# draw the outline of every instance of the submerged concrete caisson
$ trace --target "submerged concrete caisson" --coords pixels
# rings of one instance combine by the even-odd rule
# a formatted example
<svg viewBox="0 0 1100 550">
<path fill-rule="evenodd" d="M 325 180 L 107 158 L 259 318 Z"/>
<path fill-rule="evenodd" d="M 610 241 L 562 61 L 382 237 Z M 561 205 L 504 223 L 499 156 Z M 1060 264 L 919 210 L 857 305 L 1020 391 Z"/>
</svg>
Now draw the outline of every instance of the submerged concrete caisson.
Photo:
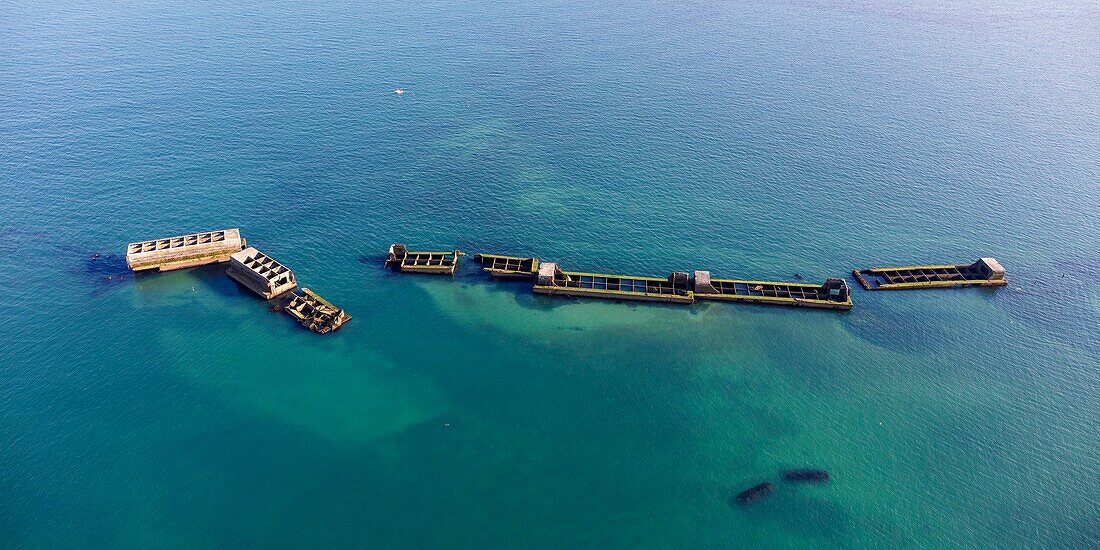
<svg viewBox="0 0 1100 550">
<path fill-rule="evenodd" d="M 352 317 L 305 287 L 300 295 L 292 292 L 297 286 L 297 280 L 292 270 L 253 247 L 245 248 L 245 242 L 236 228 L 128 244 L 126 259 L 128 266 L 135 271 L 154 270 L 166 271 L 220 262 L 229 262 L 226 275 L 266 300 L 277 299 L 271 309 L 284 311 L 310 330 L 323 334 L 337 330 Z M 289 294 L 289 298 L 279 298 Z"/>
<path fill-rule="evenodd" d="M 556 262 L 546 262 L 539 265 L 533 292 L 551 295 L 675 303 L 692 303 L 695 295 L 690 288 L 689 274 L 682 272 L 671 273 L 667 278 L 602 274 L 581 272 L 569 272 L 561 270 Z"/>
<path fill-rule="evenodd" d="M 533 279 L 537 274 L 539 267 L 539 260 L 532 257 L 522 257 L 488 254 L 475 254 L 474 261 L 482 265 L 482 270 L 494 277 L 501 278 L 524 279 Z"/>
<path fill-rule="evenodd" d="M 297 285 L 297 280 L 292 270 L 279 262 L 252 247 L 250 247 L 233 255 L 227 271 L 228 276 L 267 300 L 277 299 L 272 309 L 276 311 L 281 310 L 297 320 L 301 325 L 317 333 L 324 334 L 337 330 L 352 318 L 342 309 L 335 306 L 307 288 L 302 288 L 302 294 L 293 292 Z"/>
<path fill-rule="evenodd" d="M 828 471 L 821 469 L 796 469 L 783 472 L 784 479 L 788 481 L 799 482 L 811 482 L 824 483 L 829 481 L 830 477 Z"/>
<path fill-rule="evenodd" d="M 925 265 L 863 269 L 852 271 L 855 277 L 866 290 L 902 290 L 967 286 L 1002 286 L 1007 285 L 1004 268 L 993 258 L 982 258 L 971 264 Z"/>
<path fill-rule="evenodd" d="M 296 319 L 305 327 L 320 334 L 325 334 L 339 329 L 347 322 L 351 320 L 351 316 L 342 309 L 335 306 L 307 288 L 302 287 L 303 294 L 292 293 L 289 302 L 283 306 L 283 311 Z"/>
<path fill-rule="evenodd" d="M 741 505 L 745 505 L 753 503 L 763 499 L 770 495 L 774 489 L 773 485 L 769 482 L 764 482 L 742 491 L 736 495 L 736 502 Z"/>
<path fill-rule="evenodd" d="M 403 272 L 448 275 L 453 275 L 458 263 L 458 259 L 464 253 L 456 249 L 452 251 L 411 251 L 403 244 L 394 243 L 390 246 L 385 264 L 388 267 L 394 267 Z"/>
<path fill-rule="evenodd" d="M 534 279 L 534 292 L 550 295 L 675 303 L 692 303 L 696 300 L 712 300 L 844 310 L 852 309 L 851 291 L 845 280 L 837 278 L 827 279 L 824 285 L 735 279 L 713 279 L 709 271 L 696 271 L 691 275 L 684 272 L 675 272 L 665 278 L 562 271 L 556 262 L 539 262 L 537 258 L 488 254 L 477 254 L 474 259 L 482 264 L 482 270 L 495 277 L 525 279 Z"/>
<path fill-rule="evenodd" d="M 547 295 L 689 304 L 698 299 L 842 310 L 853 308 L 850 288 L 844 279 L 830 277 L 822 284 L 712 278 L 710 271 L 674 272 L 664 278 L 658 277 L 563 271 L 556 262 L 540 262 L 536 257 L 478 254 L 473 258 L 494 278 L 533 279 L 533 292 Z M 133 243 L 128 244 L 126 259 L 128 266 L 135 271 L 156 269 L 162 271 L 228 261 L 227 275 L 267 301 L 297 289 L 296 277 L 290 269 L 253 247 L 245 248 L 245 242 L 236 228 Z M 968 286 L 1003 286 L 1007 284 L 1004 268 L 994 259 L 986 257 L 971 264 L 932 265 L 853 270 L 853 275 L 866 290 L 890 290 Z M 338 329 L 352 317 L 306 288 L 302 294 L 292 294 L 280 308 L 315 332 L 327 333 Z M 410 251 L 404 244 L 394 243 L 389 247 L 385 265 L 404 272 L 454 275 L 463 252 L 457 249 L 450 251 Z"/>
<path fill-rule="evenodd" d="M 215 231 L 211 231 L 131 243 L 127 244 L 126 262 L 129 268 L 134 271 L 156 270 L 167 271 L 229 261 L 231 255 L 242 250 L 246 244 L 237 227 Z"/>
<path fill-rule="evenodd" d="M 294 273 L 287 267 L 253 247 L 249 247 L 232 255 L 230 265 L 227 269 L 227 275 L 253 292 L 268 300 L 298 287 Z"/>
<path fill-rule="evenodd" d="M 730 279 L 712 279 L 709 271 L 695 271 L 693 278 L 695 299 L 719 300 L 763 304 L 808 307 L 828 309 L 849 310 L 853 307 L 850 290 L 844 279 L 834 278 L 827 279 L 825 283 L 820 285 L 796 283 Z"/>
</svg>

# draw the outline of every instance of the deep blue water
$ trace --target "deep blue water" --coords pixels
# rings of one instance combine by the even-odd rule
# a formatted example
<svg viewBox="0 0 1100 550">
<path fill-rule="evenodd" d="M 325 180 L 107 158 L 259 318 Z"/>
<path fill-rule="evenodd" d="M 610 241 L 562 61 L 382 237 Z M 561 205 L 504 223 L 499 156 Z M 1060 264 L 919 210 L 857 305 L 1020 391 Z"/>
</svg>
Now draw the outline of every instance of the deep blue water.
<svg viewBox="0 0 1100 550">
<path fill-rule="evenodd" d="M 848 547 L 1086 548 L 1100 545 L 1100 37 L 1100 4 L 1087 1 L 944 1 L 578 2 L 270 3 L 16 2 L 0 5 L 0 269 L 7 279 L 0 318 L 0 548 L 135 547 L 603 548 Z M 389 274 L 380 267 L 387 245 L 397 240 L 413 247 L 537 255 L 576 270 L 659 275 L 675 270 L 709 269 L 717 276 L 818 281 L 868 266 L 997 258 L 1009 271 L 1007 288 L 855 294 L 851 313 L 715 304 L 681 307 L 559 300 L 533 296 L 525 285 L 490 282 L 466 258 L 454 280 Z M 235 286 L 218 266 L 133 278 L 119 258 L 129 241 L 235 226 L 251 243 L 294 269 L 300 281 L 347 309 L 356 318 L 336 335 L 314 336 Z M 728 505 L 736 491 L 801 465 L 829 468 L 833 480 L 825 486 L 778 485 L 774 496 L 749 508 Z"/>
</svg>

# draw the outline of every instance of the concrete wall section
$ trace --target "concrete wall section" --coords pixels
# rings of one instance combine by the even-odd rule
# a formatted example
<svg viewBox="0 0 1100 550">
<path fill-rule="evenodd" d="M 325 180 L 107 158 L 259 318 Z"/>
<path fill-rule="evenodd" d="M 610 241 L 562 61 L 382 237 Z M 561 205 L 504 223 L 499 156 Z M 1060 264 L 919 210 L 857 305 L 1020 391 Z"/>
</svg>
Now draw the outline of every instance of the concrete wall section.
<svg viewBox="0 0 1100 550">
<path fill-rule="evenodd" d="M 250 247 L 231 255 L 227 275 L 266 299 L 270 299 L 298 287 L 293 271 L 255 248 Z"/>
<path fill-rule="evenodd" d="M 128 244 L 126 256 L 127 265 L 134 271 L 157 269 L 163 271 L 217 262 L 229 261 L 230 255 L 243 249 L 246 242 L 241 238 L 238 228 L 227 229 L 132 243 Z"/>
</svg>

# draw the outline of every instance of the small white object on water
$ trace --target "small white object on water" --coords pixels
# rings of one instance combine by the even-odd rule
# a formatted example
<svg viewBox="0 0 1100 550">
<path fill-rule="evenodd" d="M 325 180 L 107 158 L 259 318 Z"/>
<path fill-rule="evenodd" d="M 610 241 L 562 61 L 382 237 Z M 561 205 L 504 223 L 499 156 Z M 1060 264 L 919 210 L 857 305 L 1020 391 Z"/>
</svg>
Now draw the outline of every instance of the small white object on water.
<svg viewBox="0 0 1100 550">
<path fill-rule="evenodd" d="M 394 93 L 398 95 L 401 95 L 405 93 L 405 89 L 401 88 L 398 88 L 394 90 Z"/>
</svg>

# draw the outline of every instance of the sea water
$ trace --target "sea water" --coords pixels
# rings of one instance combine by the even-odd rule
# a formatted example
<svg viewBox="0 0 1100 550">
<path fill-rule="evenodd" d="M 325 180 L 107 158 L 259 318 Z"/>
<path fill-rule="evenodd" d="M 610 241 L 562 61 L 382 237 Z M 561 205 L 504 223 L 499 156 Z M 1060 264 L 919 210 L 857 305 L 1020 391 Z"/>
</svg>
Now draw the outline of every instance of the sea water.
<svg viewBox="0 0 1100 550">
<path fill-rule="evenodd" d="M 761 547 L 1085 548 L 1100 539 L 1100 216 L 1100 7 L 1092 1 L 664 1 L 191 2 L 13 1 L 0 6 L 0 497 L 0 547 L 716 548 Z M 662 276 L 677 270 L 708 269 L 717 277 L 819 282 L 863 267 L 998 259 L 1008 270 L 1006 288 L 891 293 L 854 290 L 855 309 L 847 313 L 715 303 L 677 306 L 556 299 L 533 295 L 527 283 L 494 283 L 464 257 L 455 278 L 391 274 L 381 264 L 392 241 L 419 248 L 538 256 L 574 270 Z M 223 265 L 134 278 L 121 259 L 127 242 L 228 227 L 294 270 L 300 282 L 353 314 L 354 320 L 334 335 L 315 336 L 226 278 Z M 749 507 L 730 505 L 736 492 L 769 479 L 777 486 L 771 497 Z M 826 485 L 783 484 L 782 469 L 828 468 Z"/>
</svg>

